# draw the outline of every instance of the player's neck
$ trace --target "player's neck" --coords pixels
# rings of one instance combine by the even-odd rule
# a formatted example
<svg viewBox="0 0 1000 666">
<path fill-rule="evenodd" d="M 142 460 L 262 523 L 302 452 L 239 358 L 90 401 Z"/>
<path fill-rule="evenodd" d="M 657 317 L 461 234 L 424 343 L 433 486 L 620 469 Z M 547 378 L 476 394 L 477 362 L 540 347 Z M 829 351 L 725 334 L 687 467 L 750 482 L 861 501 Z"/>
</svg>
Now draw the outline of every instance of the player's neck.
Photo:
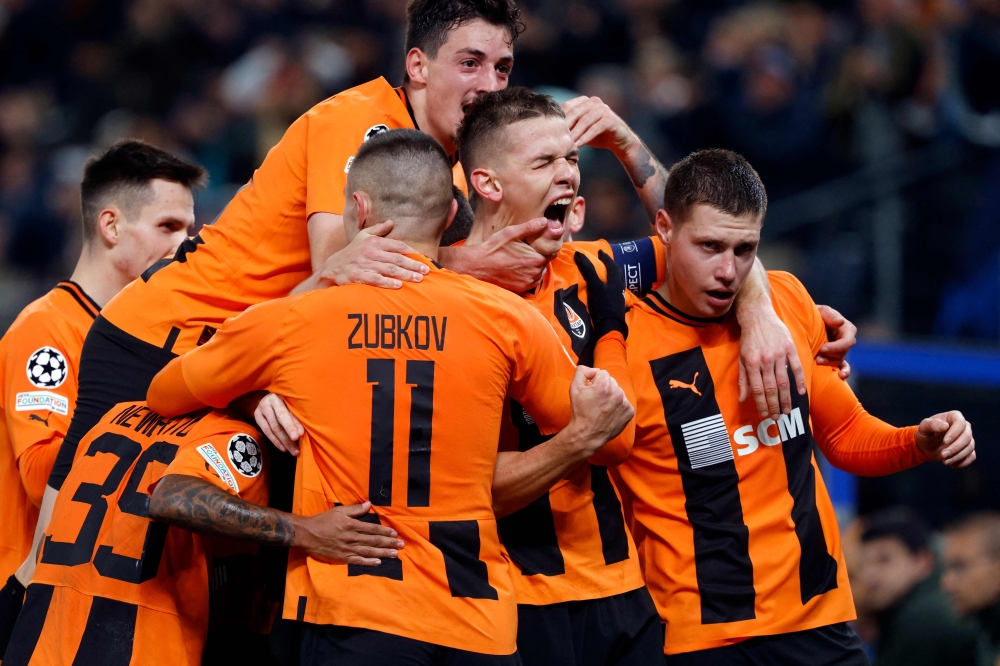
<svg viewBox="0 0 1000 666">
<path fill-rule="evenodd" d="M 70 279 L 75 283 L 102 308 L 122 289 L 132 281 L 132 277 L 121 272 L 114 264 L 109 253 L 102 248 L 95 248 L 92 243 L 85 243 L 79 259 Z"/>
<path fill-rule="evenodd" d="M 413 117 L 418 129 L 430 135 L 439 142 L 449 156 L 456 154 L 457 148 L 450 132 L 441 130 L 433 123 L 428 111 L 426 87 L 407 82 L 404 87 Z"/>
<path fill-rule="evenodd" d="M 506 215 L 496 204 L 480 199 L 477 206 L 473 224 L 465 245 L 472 245 L 484 242 L 492 236 L 507 227 L 517 223 L 511 215 Z"/>
</svg>

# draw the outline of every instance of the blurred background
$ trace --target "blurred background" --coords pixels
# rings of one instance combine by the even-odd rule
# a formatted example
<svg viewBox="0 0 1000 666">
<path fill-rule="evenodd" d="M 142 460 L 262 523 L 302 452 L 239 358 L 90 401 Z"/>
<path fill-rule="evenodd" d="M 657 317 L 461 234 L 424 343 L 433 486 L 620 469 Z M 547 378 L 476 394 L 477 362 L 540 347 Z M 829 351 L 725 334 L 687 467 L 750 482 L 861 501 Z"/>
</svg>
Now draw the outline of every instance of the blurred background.
<svg viewBox="0 0 1000 666">
<path fill-rule="evenodd" d="M 766 267 L 791 271 L 805 282 L 817 302 L 830 304 L 860 325 L 862 341 L 851 356 L 855 388 L 871 412 L 900 426 L 946 408 L 961 408 L 974 424 L 981 458 L 972 468 L 958 473 L 930 466 L 884 479 L 858 480 L 827 469 L 826 479 L 845 522 L 891 505 L 907 504 L 933 529 L 967 512 L 1000 504 L 1000 416 L 1000 0 L 822 0 L 790 2 L 745 2 L 737 0 L 524 0 L 520 3 L 527 29 L 517 44 L 513 81 L 567 97 L 574 94 L 598 95 L 624 117 L 666 165 L 700 147 L 727 147 L 743 153 L 759 171 L 771 196 L 761 252 Z M 79 183 L 85 158 L 122 137 L 138 137 L 204 165 L 211 184 L 196 197 L 198 224 L 210 223 L 298 115 L 331 94 L 381 75 L 398 85 L 402 72 L 405 0 L 0 0 L 0 324 L 3 331 L 23 306 L 69 274 L 79 249 Z M 626 175 L 611 154 L 590 151 L 581 157 L 587 216 L 584 238 L 626 239 L 648 234 L 648 224 Z"/>
</svg>

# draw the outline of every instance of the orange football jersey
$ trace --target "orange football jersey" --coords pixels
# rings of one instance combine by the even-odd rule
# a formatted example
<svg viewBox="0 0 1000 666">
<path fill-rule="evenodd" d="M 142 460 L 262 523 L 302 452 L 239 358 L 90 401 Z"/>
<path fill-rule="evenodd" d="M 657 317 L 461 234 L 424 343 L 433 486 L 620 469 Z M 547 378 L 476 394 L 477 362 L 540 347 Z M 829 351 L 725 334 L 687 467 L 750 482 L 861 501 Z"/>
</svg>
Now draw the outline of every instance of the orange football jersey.
<svg viewBox="0 0 1000 666">
<path fill-rule="evenodd" d="M 40 608 L 27 605 L 15 629 L 7 655 L 15 663 L 54 666 L 84 663 L 157 664 L 200 664 L 207 629 L 209 608 L 208 562 L 203 537 L 148 518 L 149 496 L 161 478 L 172 473 L 199 477 L 248 501 L 265 505 L 268 499 L 264 453 L 258 444 L 262 439 L 256 429 L 226 413 L 209 410 L 168 419 L 153 412 L 142 402 L 117 404 L 81 442 L 79 455 L 57 499 L 28 596 L 44 594 L 52 600 Z"/>
<path fill-rule="evenodd" d="M 634 543 L 625 526 L 620 500 L 604 466 L 589 464 L 578 467 L 531 504 L 498 521 L 501 539 L 512 564 L 511 568 L 518 604 L 542 605 L 602 598 L 638 589 L 643 583 Z M 600 249 L 613 256 L 626 277 L 632 274 L 631 287 L 644 291 L 662 279 L 662 244 L 642 240 L 612 245 L 605 241 L 566 243 L 547 267 L 541 283 L 534 290 L 522 295 L 551 323 L 563 345 L 576 363 L 594 366 L 594 336 L 587 306 L 586 283 L 573 260 L 577 250 L 586 253 L 603 280 L 607 273 L 597 254 Z M 525 451 L 549 439 L 538 431 L 531 411 L 512 400 L 507 411 L 499 449 Z"/>
<path fill-rule="evenodd" d="M 114 298 L 101 313 L 116 327 L 146 342 L 180 354 L 206 341 L 224 320 L 239 313 L 251 305 L 284 296 L 313 273 L 306 219 L 316 212 L 342 214 L 347 174 L 357 148 L 369 137 L 390 129 L 415 127 L 402 89 L 393 89 L 382 77 L 338 94 L 313 107 L 291 125 L 279 143 L 272 148 L 250 181 L 239 191 L 214 224 L 205 226 L 196 237 L 183 242 L 173 258 L 156 263 Z M 455 166 L 455 182 L 466 188 L 460 165 Z"/>
<path fill-rule="evenodd" d="M 613 472 L 639 549 L 645 580 L 666 626 L 665 653 L 672 654 L 719 646 L 750 637 L 799 631 L 854 619 L 855 613 L 835 513 L 813 455 L 816 444 L 833 464 L 857 474 L 886 474 L 924 461 L 915 444 L 912 428 L 895 429 L 867 414 L 836 370 L 811 361 L 828 338 L 819 312 L 803 286 L 788 273 L 770 272 L 771 295 L 777 315 L 788 325 L 804 366 L 808 395 L 793 394 L 793 411 L 776 422 L 759 416 L 752 401 L 738 403 L 739 327 L 733 315 L 713 320 L 683 315 L 654 291 L 629 312 L 628 358 L 638 399 L 636 440 L 630 458 Z"/>
<path fill-rule="evenodd" d="M 46 482 L 72 417 L 77 397 L 77 376 L 83 341 L 101 308 L 76 284 L 66 280 L 24 309 L 0 341 L 0 514 L 0 581 L 12 575 L 28 555 Z"/>
<path fill-rule="evenodd" d="M 505 396 L 509 394 L 529 410 L 541 434 L 555 434 L 570 421 L 569 388 L 575 369 L 546 320 L 518 295 L 444 269 L 420 255 L 409 255 L 431 268 L 422 283 L 406 283 L 397 291 L 352 284 L 258 305 L 226 323 L 209 343 L 175 360 L 151 383 L 149 398 L 152 405 L 170 404 L 171 396 L 187 391 L 206 404 L 222 405 L 251 390 L 266 389 L 282 396 L 305 428 L 297 470 L 295 512 L 308 515 L 370 499 L 374 508 L 368 519 L 394 528 L 405 543 L 397 559 L 386 559 L 377 567 L 327 564 L 291 549 L 284 614 L 287 619 L 371 629 L 471 652 L 504 655 L 515 652 L 516 606 L 507 564 L 502 555 L 492 504 L 491 488 Z M 606 338 L 625 358 L 620 335 Z"/>
</svg>

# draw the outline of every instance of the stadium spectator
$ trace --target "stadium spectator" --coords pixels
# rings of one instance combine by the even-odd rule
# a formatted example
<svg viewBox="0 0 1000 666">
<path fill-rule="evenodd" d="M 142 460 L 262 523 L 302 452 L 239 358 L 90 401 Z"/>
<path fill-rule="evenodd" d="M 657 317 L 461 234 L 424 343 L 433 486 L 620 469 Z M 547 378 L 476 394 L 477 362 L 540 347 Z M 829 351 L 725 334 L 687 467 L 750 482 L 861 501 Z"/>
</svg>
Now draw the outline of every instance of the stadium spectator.
<svg viewBox="0 0 1000 666">
<path fill-rule="evenodd" d="M 943 569 L 942 587 L 950 598 L 955 609 L 960 615 L 975 619 L 983 633 L 989 656 L 988 663 L 994 664 L 1000 656 L 1000 513 L 989 511 L 965 516 L 945 530 L 942 560 Z"/>
<path fill-rule="evenodd" d="M 978 664 L 978 642 L 975 630 L 957 619 L 940 590 L 935 572 L 935 556 L 930 547 L 930 530 L 911 509 L 899 507 L 885 510 L 869 518 L 862 536 L 860 577 L 865 587 L 865 598 L 868 608 L 873 612 L 878 629 L 875 666 L 953 666 Z"/>
</svg>

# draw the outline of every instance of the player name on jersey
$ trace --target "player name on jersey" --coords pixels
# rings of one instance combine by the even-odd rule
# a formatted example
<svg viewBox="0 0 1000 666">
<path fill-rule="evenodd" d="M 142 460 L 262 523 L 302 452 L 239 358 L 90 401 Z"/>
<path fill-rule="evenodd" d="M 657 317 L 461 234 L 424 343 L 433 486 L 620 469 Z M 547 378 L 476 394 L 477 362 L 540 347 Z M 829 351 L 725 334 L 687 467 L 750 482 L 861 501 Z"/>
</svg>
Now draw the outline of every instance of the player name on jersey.
<svg viewBox="0 0 1000 666">
<path fill-rule="evenodd" d="M 401 314 L 390 314 L 348 313 L 347 317 L 353 327 L 348 335 L 348 349 L 406 349 L 429 350 L 432 344 L 436 351 L 444 351 L 448 320 L 448 316 Z"/>
</svg>

